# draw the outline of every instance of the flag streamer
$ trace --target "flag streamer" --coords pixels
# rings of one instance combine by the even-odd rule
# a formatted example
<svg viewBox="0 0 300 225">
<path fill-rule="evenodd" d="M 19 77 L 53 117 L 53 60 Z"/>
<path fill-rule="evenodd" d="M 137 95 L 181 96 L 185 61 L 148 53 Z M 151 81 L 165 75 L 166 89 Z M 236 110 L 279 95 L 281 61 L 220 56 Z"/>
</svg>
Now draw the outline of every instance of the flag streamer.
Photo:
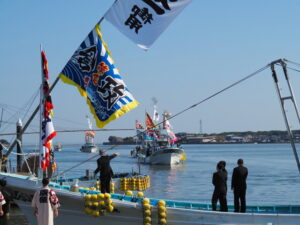
<svg viewBox="0 0 300 225">
<path fill-rule="evenodd" d="M 41 142 L 42 146 L 41 147 L 40 158 L 41 160 L 40 165 L 44 172 L 48 168 L 46 167 L 52 166 L 52 168 L 56 167 L 56 163 L 54 161 L 54 156 L 52 148 L 52 140 L 56 135 L 56 131 L 55 131 L 52 119 L 53 104 L 52 103 L 51 95 L 47 95 L 50 89 L 49 81 L 48 66 L 48 62 L 45 55 L 44 51 L 41 52 L 42 66 L 42 85 L 41 96 L 42 100 L 41 109 L 42 110 L 41 115 Z"/>
</svg>

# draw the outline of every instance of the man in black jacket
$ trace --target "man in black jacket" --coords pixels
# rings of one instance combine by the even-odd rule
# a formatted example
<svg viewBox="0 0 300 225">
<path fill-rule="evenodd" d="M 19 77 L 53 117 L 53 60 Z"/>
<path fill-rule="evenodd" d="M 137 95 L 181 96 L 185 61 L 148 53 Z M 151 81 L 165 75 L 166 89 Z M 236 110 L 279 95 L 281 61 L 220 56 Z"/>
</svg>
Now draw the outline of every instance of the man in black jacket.
<svg viewBox="0 0 300 225">
<path fill-rule="evenodd" d="M 105 154 L 105 150 L 100 150 L 99 153 L 101 157 L 97 160 L 97 164 L 98 166 L 96 170 L 94 171 L 94 175 L 95 177 L 97 173 L 100 172 L 101 192 L 102 193 L 110 193 L 110 185 L 111 179 L 113 175 L 113 171 L 110 165 L 110 160 L 121 154 L 119 152 L 111 155 L 107 155 Z"/>
<path fill-rule="evenodd" d="M 248 174 L 248 170 L 247 168 L 243 166 L 243 159 L 238 159 L 237 163 L 238 165 L 238 167 L 234 168 L 232 176 L 232 179 L 231 188 L 234 192 L 234 206 L 235 210 L 233 211 L 238 212 L 245 213 L 246 211 L 246 192 L 247 186 L 246 181 Z"/>
<path fill-rule="evenodd" d="M 227 172 L 225 168 L 224 161 L 220 161 L 217 165 L 217 170 L 213 175 L 213 177 L 212 182 L 215 187 L 212 198 L 212 210 L 215 211 L 216 211 L 216 206 L 218 199 L 220 203 L 220 211 L 228 212 L 227 201 L 227 197 L 226 199 L 227 191 Z"/>
</svg>

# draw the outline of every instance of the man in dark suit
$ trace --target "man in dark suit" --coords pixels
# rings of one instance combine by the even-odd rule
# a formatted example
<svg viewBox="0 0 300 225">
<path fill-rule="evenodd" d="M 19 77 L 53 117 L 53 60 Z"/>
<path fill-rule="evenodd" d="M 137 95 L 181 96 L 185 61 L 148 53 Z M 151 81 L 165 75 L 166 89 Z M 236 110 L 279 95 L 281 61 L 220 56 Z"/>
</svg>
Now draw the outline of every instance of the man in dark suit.
<svg viewBox="0 0 300 225">
<path fill-rule="evenodd" d="M 216 206 L 218 199 L 220 203 L 220 211 L 226 212 L 228 211 L 227 202 L 227 197 L 226 199 L 227 191 L 227 172 L 224 166 L 224 161 L 220 161 L 217 165 L 217 170 L 213 175 L 213 177 L 212 182 L 215 187 L 212 198 L 212 210 L 215 211 L 216 211 Z"/>
<path fill-rule="evenodd" d="M 247 168 L 243 166 L 243 159 L 238 159 L 237 164 L 239 165 L 233 170 L 232 179 L 231 188 L 234 192 L 234 206 L 235 210 L 233 211 L 238 212 L 245 213 L 246 211 L 246 192 L 247 186 L 246 181 L 248 174 L 248 170 Z"/>
<path fill-rule="evenodd" d="M 97 173 L 100 172 L 101 192 L 102 193 L 110 193 L 110 185 L 111 179 L 113 175 L 113 171 L 110 165 L 110 160 L 114 158 L 119 155 L 121 154 L 119 153 L 115 153 L 111 155 L 107 155 L 105 154 L 105 150 L 100 150 L 99 153 L 101 157 L 97 160 L 97 164 L 98 166 L 96 170 L 94 171 L 94 175 L 95 177 Z"/>
</svg>

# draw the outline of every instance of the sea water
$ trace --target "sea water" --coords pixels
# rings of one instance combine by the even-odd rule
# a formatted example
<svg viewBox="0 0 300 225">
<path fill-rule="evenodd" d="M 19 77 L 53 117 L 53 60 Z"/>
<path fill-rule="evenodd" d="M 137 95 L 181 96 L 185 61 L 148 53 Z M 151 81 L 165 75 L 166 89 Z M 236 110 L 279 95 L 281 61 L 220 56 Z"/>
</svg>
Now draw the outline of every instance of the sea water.
<svg viewBox="0 0 300 225">
<path fill-rule="evenodd" d="M 151 180 L 151 188 L 144 192 L 146 197 L 184 201 L 191 201 L 205 203 L 210 203 L 213 191 L 212 176 L 216 169 L 216 164 L 221 160 L 225 160 L 227 164 L 226 168 L 228 172 L 228 195 L 227 193 L 228 204 L 233 204 L 233 194 L 231 190 L 231 178 L 233 169 L 237 166 L 236 162 L 240 158 L 244 159 L 244 163 L 249 172 L 247 182 L 248 187 L 246 197 L 247 203 L 252 205 L 261 204 L 265 205 L 270 204 L 300 204 L 300 176 L 292 150 L 291 145 L 287 144 L 204 144 L 200 145 L 183 145 L 186 155 L 186 161 L 182 164 L 171 166 L 158 166 L 143 164 L 140 165 L 140 173 L 149 175 Z M 86 169 L 90 170 L 91 176 L 97 165 L 96 161 L 98 157 L 96 154 L 83 153 L 79 150 L 81 146 L 77 145 L 68 146 L 64 144 L 62 152 L 55 152 L 55 157 L 58 167 L 58 172 L 62 172 L 87 159 L 96 156 L 93 159 L 67 172 L 62 176 L 63 178 L 84 176 Z M 123 145 L 108 151 L 107 154 L 111 154 L 118 151 L 122 154 L 111 161 L 111 165 L 115 173 L 121 173 L 134 171 L 138 173 L 139 167 L 136 159 L 130 157 L 130 151 L 136 147 L 132 145 Z M 110 149 L 110 146 L 99 146 L 103 149 Z M 25 150 L 31 150 L 28 146 Z M 300 149 L 300 144 L 296 146 Z"/>
<path fill-rule="evenodd" d="M 246 199 L 248 205 L 268 205 L 277 204 L 281 205 L 300 204 L 300 176 L 293 153 L 291 146 L 288 144 L 203 144 L 201 145 L 183 145 L 186 155 L 186 161 L 182 164 L 171 166 L 156 166 L 144 164 L 140 164 L 141 173 L 149 175 L 151 180 L 151 186 L 148 190 L 144 192 L 145 196 L 160 199 L 166 199 L 182 201 L 189 201 L 205 203 L 210 203 L 213 190 L 212 175 L 215 171 L 216 165 L 220 160 L 225 160 L 227 164 L 226 168 L 228 172 L 228 192 L 227 196 L 228 204 L 233 204 L 233 194 L 230 188 L 233 168 L 237 166 L 236 162 L 240 158 L 244 158 L 244 163 L 249 172 L 247 182 L 248 186 L 247 190 Z M 57 164 L 58 172 L 68 171 L 61 176 L 64 178 L 72 178 L 84 176 L 87 168 L 92 175 L 97 166 L 97 154 L 80 153 L 80 145 L 62 145 L 62 152 L 55 152 L 55 157 Z M 136 159 L 130 157 L 130 151 L 136 147 L 132 145 L 119 146 L 106 153 L 111 154 L 118 151 L 122 154 L 111 161 L 111 165 L 115 173 L 138 172 L 139 166 Z M 25 218 L 21 218 L 16 224 L 13 219 L 8 221 L 5 225 L 27 225 L 27 222 L 20 222 Z M 25 152 L 32 151 L 34 147 L 27 146 L 23 147 Z M 94 158 L 70 170 L 73 166 L 90 158 Z M 110 146 L 99 146 L 103 149 L 110 149 Z M 12 163 L 15 163 L 15 156 L 11 155 Z M 11 216 L 14 218 L 14 211 Z M 296 145 L 299 150 L 300 145 Z"/>
</svg>

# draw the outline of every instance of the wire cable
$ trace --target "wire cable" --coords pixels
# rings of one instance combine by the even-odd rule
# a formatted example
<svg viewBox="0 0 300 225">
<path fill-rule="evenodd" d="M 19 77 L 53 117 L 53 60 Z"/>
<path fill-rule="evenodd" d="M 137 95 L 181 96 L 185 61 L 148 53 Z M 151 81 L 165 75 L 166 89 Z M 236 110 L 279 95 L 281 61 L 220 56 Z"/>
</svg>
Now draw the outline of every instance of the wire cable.
<svg viewBox="0 0 300 225">
<path fill-rule="evenodd" d="M 205 102 L 214 97 L 231 88 L 239 84 L 260 73 L 271 66 L 269 64 L 265 66 L 248 75 L 241 79 L 224 88 L 217 92 L 192 105 L 181 111 L 170 117 L 169 120 L 174 118 L 187 111 Z M 99 156 L 97 155 L 94 156 L 81 162 L 70 168 L 63 171 L 55 177 L 61 176 L 61 175 L 93 159 Z M 119 144 L 118 144 L 111 147 L 106 150 L 107 151 L 114 149 L 120 146 Z M 158 126 L 166 121 L 163 121 L 155 125 Z M 147 130 L 143 131 L 140 133 L 145 133 L 146 131 Z M 137 134 L 133 136 L 131 137 L 134 137 L 138 136 Z"/>
</svg>

